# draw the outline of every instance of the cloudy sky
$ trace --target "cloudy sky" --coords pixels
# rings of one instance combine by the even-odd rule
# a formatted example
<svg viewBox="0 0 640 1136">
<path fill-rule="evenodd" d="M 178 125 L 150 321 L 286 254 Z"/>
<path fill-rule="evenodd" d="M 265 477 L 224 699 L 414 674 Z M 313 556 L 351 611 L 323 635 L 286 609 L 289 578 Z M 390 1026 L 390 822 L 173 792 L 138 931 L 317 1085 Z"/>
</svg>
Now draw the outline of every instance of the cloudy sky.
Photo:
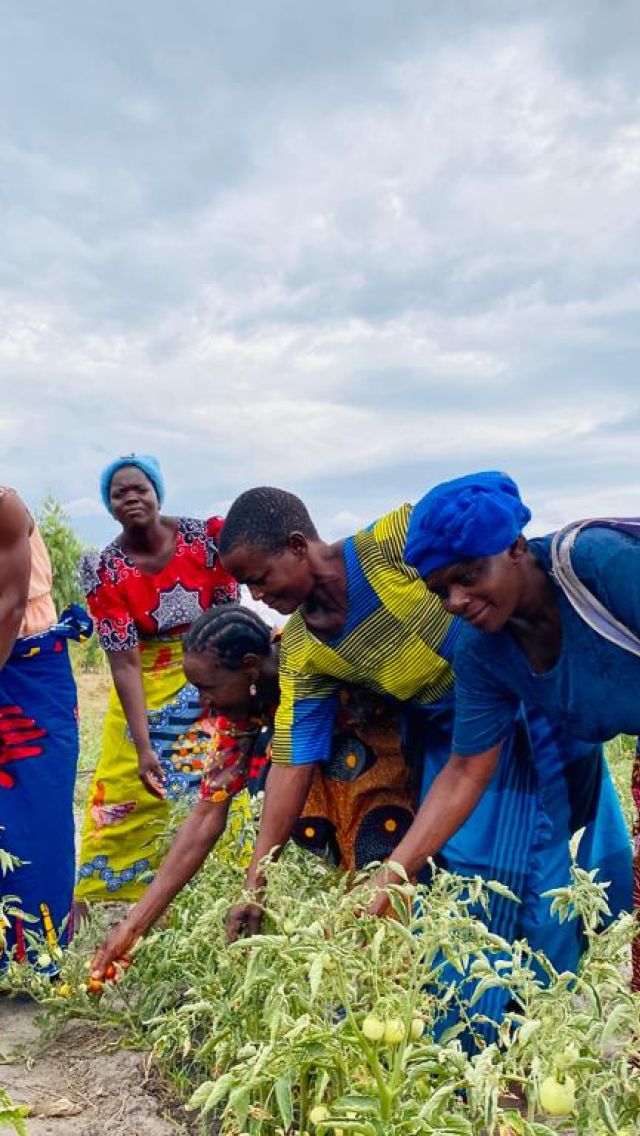
<svg viewBox="0 0 640 1136">
<path fill-rule="evenodd" d="M 101 543 L 114 531 L 97 498 L 101 466 L 118 453 L 153 450 L 165 467 L 170 512 L 220 512 L 244 487 L 276 484 L 302 494 L 327 538 L 342 535 L 403 500 L 414 499 L 437 480 L 484 466 L 512 471 L 535 510 L 538 532 L 576 515 L 614 511 L 640 514 L 640 327 L 640 6 L 635 1 L 373 0 L 1 0 L 0 69 L 0 438 L 3 483 L 16 485 L 34 507 L 48 489 L 65 502 L 83 539 Z"/>
</svg>

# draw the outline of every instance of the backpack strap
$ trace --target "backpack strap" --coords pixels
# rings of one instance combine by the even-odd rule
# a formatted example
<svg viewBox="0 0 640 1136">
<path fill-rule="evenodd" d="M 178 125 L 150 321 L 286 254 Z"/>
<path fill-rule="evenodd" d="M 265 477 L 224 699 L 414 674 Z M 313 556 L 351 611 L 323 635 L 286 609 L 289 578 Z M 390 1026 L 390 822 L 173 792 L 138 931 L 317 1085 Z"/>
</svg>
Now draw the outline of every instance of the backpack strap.
<svg viewBox="0 0 640 1136">
<path fill-rule="evenodd" d="M 640 657 L 640 637 L 615 617 L 587 587 L 575 572 L 571 560 L 571 553 L 576 540 L 580 533 L 591 527 L 606 528 L 631 535 L 640 540 L 640 518 L 601 518 L 572 522 L 554 534 L 551 545 L 551 560 L 553 576 L 578 614 L 592 629 L 615 645 L 635 655 Z"/>
</svg>

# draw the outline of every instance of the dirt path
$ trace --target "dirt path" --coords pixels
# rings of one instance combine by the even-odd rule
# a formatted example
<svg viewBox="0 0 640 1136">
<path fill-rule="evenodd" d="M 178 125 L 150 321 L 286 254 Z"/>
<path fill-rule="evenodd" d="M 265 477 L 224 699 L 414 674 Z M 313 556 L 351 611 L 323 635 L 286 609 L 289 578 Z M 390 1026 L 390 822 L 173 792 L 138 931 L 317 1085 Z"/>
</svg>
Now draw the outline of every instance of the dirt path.
<svg viewBox="0 0 640 1136">
<path fill-rule="evenodd" d="M 7 1088 L 15 1103 L 25 1103 L 34 1110 L 27 1122 L 28 1136 L 102 1136 L 106 1131 L 111 1136 L 176 1136 L 194 1131 L 187 1121 L 167 1119 L 160 1115 L 160 1106 L 145 1084 L 144 1055 L 121 1049 L 109 1050 L 109 1036 L 84 1023 L 68 1023 L 51 1042 L 44 1043 L 34 1019 L 38 1009 L 29 1002 L 1 998 L 0 1003 L 0 1083 Z"/>
</svg>

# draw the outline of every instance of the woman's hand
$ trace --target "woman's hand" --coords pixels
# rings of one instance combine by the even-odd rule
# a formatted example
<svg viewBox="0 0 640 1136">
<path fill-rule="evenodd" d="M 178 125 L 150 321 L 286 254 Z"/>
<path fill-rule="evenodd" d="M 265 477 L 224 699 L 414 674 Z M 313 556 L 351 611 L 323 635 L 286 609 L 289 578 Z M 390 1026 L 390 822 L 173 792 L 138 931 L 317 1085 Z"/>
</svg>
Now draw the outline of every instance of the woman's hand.
<svg viewBox="0 0 640 1136">
<path fill-rule="evenodd" d="M 159 799 L 164 799 L 166 795 L 164 788 L 165 775 L 157 755 L 153 749 L 150 747 L 139 751 L 138 758 L 139 776 L 147 791 Z"/>
<path fill-rule="evenodd" d="M 250 937 L 260 932 L 264 913 L 262 906 L 257 902 L 247 900 L 242 903 L 233 906 L 228 913 L 226 924 L 226 937 L 228 945 L 235 942 L 242 936 Z"/>
<path fill-rule="evenodd" d="M 366 914 L 373 916 L 380 917 L 384 916 L 388 909 L 390 904 L 389 894 L 385 887 L 390 883 L 398 882 L 398 878 L 389 874 L 387 869 L 383 868 L 378 871 L 372 878 L 370 882 L 370 886 L 377 890 L 365 910 Z"/>
<path fill-rule="evenodd" d="M 381 917 L 387 913 L 390 905 L 390 897 L 387 889 L 389 885 L 400 884 L 404 882 L 401 876 L 387 864 L 382 866 L 367 882 L 366 886 L 368 893 L 372 889 L 375 893 L 368 903 L 358 910 L 358 914 Z"/>
<path fill-rule="evenodd" d="M 97 951 L 92 961 L 91 968 L 91 977 L 103 981 L 111 976 L 106 973 L 116 962 L 125 969 L 131 964 L 130 953 L 138 940 L 141 936 L 140 931 L 125 919 L 114 927 Z"/>
</svg>

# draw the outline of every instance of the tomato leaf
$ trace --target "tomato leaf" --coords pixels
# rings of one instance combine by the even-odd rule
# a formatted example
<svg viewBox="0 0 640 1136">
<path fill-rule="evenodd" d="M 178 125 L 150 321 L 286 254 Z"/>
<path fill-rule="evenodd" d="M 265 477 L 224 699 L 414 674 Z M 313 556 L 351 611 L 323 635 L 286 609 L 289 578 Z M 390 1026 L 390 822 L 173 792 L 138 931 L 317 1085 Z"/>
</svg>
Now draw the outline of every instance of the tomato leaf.
<svg viewBox="0 0 640 1136">
<path fill-rule="evenodd" d="M 293 1104 L 291 1086 L 291 1078 L 289 1074 L 281 1077 L 275 1082 L 275 1094 L 280 1114 L 285 1130 L 291 1127 L 293 1119 Z"/>
</svg>

